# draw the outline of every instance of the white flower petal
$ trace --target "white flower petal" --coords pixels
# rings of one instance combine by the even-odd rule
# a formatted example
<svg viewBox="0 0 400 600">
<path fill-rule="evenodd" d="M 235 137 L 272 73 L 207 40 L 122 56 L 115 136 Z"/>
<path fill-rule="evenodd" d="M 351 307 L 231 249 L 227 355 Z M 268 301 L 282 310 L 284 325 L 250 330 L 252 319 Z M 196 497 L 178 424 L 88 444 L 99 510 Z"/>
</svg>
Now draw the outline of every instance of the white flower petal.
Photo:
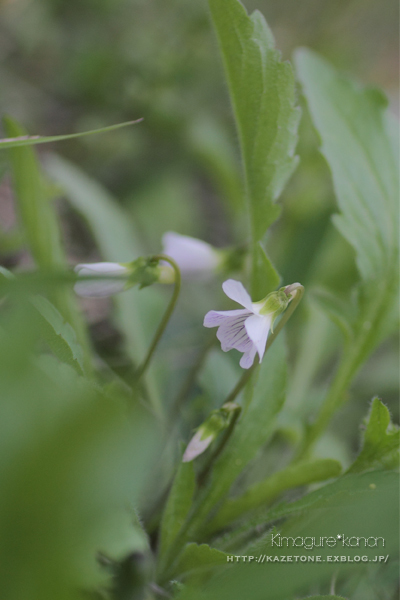
<svg viewBox="0 0 400 600">
<path fill-rule="evenodd" d="M 127 268 L 122 265 L 118 263 L 108 262 L 101 262 L 97 263 L 92 263 L 78 264 L 74 269 L 77 274 L 83 276 L 94 274 L 100 275 L 103 274 L 108 274 L 121 275 L 127 273 Z"/>
<path fill-rule="evenodd" d="M 254 315 L 245 320 L 245 328 L 247 332 L 249 337 L 254 344 L 256 348 L 260 358 L 260 363 L 262 359 L 265 351 L 266 343 L 271 324 L 271 315 L 267 315 L 263 316 Z"/>
<path fill-rule="evenodd" d="M 170 256 L 178 265 L 183 275 L 193 275 L 197 276 L 201 275 L 205 276 L 210 275 L 216 270 L 220 262 L 220 258 L 217 251 L 209 244 L 201 240 L 187 236 L 185 236 L 172 232 L 166 232 L 162 238 L 164 254 Z"/>
<path fill-rule="evenodd" d="M 195 434 L 189 443 L 186 449 L 182 459 L 183 462 L 190 462 L 199 455 L 204 452 L 214 439 L 214 435 L 211 435 L 202 440 L 201 438 L 202 434 L 202 430 L 198 430 Z"/>
<path fill-rule="evenodd" d="M 107 280 L 101 281 L 100 280 L 91 282 L 87 280 L 85 281 L 77 282 L 74 286 L 75 291 L 79 296 L 88 297 L 105 297 L 113 295 L 122 291 L 125 289 L 125 282 L 121 280 L 122 281 L 111 281 Z"/>
<path fill-rule="evenodd" d="M 234 348 L 242 352 L 247 351 L 252 344 L 245 327 L 245 322 L 249 315 L 248 310 L 244 315 L 238 316 L 225 321 L 219 328 L 217 332 L 217 337 L 221 343 L 222 350 L 227 351 Z"/>
<path fill-rule="evenodd" d="M 245 369 L 249 369 L 253 364 L 256 353 L 256 348 L 254 344 L 252 344 L 249 350 L 243 354 L 243 355 L 239 363 L 241 367 Z"/>
<path fill-rule="evenodd" d="M 203 325 L 209 328 L 219 326 L 227 319 L 237 316 L 250 313 L 245 309 L 236 309 L 238 310 L 224 311 L 209 311 L 205 316 Z"/>
<path fill-rule="evenodd" d="M 101 276 L 109 276 L 111 279 L 98 279 L 94 281 L 86 280 L 77 282 L 74 287 L 76 293 L 81 296 L 88 297 L 104 297 L 116 294 L 124 290 L 126 282 L 122 279 L 116 279 L 117 277 L 129 274 L 128 269 L 119 263 L 103 262 L 98 263 L 94 263 L 78 264 L 74 269 L 78 277 Z"/>
<path fill-rule="evenodd" d="M 229 298 L 240 304 L 252 312 L 254 312 L 252 302 L 250 297 L 241 282 L 231 279 L 229 279 L 222 284 L 223 291 Z"/>
</svg>

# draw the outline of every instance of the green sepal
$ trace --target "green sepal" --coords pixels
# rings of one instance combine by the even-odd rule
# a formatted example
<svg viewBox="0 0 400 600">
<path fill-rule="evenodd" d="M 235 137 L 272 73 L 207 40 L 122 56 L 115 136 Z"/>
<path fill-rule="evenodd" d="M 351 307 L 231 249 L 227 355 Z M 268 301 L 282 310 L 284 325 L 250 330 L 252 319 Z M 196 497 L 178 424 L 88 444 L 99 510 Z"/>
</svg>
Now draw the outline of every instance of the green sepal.
<svg viewBox="0 0 400 600">
<path fill-rule="evenodd" d="M 127 281 L 126 287 L 128 289 L 138 284 L 140 289 L 147 287 L 159 281 L 160 271 L 159 260 L 152 257 L 139 257 L 139 258 L 129 263 L 123 263 L 131 272 Z"/>
<path fill-rule="evenodd" d="M 197 431 L 201 431 L 201 441 L 211 436 L 215 439 L 220 432 L 228 427 L 234 414 L 242 409 L 240 406 L 231 402 L 226 403 L 220 408 L 211 412 L 211 413 L 207 420 L 199 427 Z"/>
</svg>

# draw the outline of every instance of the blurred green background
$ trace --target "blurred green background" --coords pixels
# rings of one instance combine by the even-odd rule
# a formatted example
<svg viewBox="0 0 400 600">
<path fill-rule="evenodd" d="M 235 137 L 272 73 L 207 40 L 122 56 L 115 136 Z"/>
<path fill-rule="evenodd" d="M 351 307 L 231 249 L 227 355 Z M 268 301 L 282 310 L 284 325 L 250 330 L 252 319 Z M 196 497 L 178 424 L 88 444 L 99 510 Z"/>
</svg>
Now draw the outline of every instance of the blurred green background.
<svg viewBox="0 0 400 600">
<path fill-rule="evenodd" d="M 220 247 L 247 242 L 248 230 L 243 218 L 239 151 L 220 58 L 205 0 L 0 0 L 0 113 L 16 118 L 31 134 L 52 135 L 82 131 L 142 117 L 143 123 L 108 133 L 35 148 L 50 175 L 48 194 L 55 202 L 69 265 L 105 259 L 123 261 L 160 250 L 162 233 L 169 230 L 198 237 Z M 5 570 L 14 558 L 9 549 L 15 534 L 38 543 L 37 556 L 41 561 L 40 534 L 28 524 L 48 522 L 44 556 L 52 552 L 53 528 L 59 526 L 66 552 L 54 555 L 54 578 L 38 599 L 53 598 L 58 589 L 57 573 L 74 572 L 77 581 L 91 582 L 93 564 L 76 567 L 73 548 L 90 542 L 90 550 L 109 543 L 118 559 L 131 546 L 141 549 L 142 540 L 113 539 L 115 525 L 102 516 L 112 515 L 118 499 L 135 497 L 129 457 L 147 455 L 146 419 L 141 413 L 127 439 L 119 439 L 120 399 L 125 394 L 118 388 L 116 406 L 95 419 L 98 390 L 83 387 L 64 364 L 58 374 L 54 357 L 41 356 L 31 364 L 31 352 L 40 337 L 29 300 L 22 299 L 11 309 L 7 306 L 0 319 L 2 393 L 12 392 L 4 421 L 3 454 L 20 464 L 16 475 L 7 470 L 5 482 L 9 491 L 0 507 L 12 524 L 5 529 Z M 346 302 L 358 277 L 352 249 L 329 220 L 337 209 L 329 171 L 318 151 L 318 141 L 299 91 L 303 111 L 298 152 L 302 161 L 282 195 L 283 215 L 270 231 L 266 247 L 285 284 L 300 281 L 307 289 L 305 300 L 286 328 L 289 352 L 289 395 L 279 428 L 268 451 L 246 476 L 250 483 L 284 464 L 288 457 L 287 435 L 296 436 L 296 423 L 311 420 L 324 396 L 343 346 L 339 330 L 318 307 L 313 293 L 321 287 L 332 291 Z M 385 89 L 393 112 L 398 113 L 398 3 L 394 0 L 308 0 L 246 1 L 247 10 L 261 9 L 276 37 L 276 44 L 287 60 L 298 45 L 311 47 L 361 82 Z M 147 347 L 171 290 L 152 289 L 125 293 L 112 302 L 108 299 L 81 300 L 96 353 L 95 365 L 109 393 L 110 368 L 123 380 L 137 357 L 137 346 Z M 361 422 L 374 395 L 380 395 L 398 422 L 398 340 L 392 334 L 362 368 L 350 390 L 351 401 L 342 408 L 316 450 L 316 456 L 336 458 L 347 468 L 359 447 Z M 162 391 L 168 406 L 204 343 L 203 314 L 211 308 L 224 308 L 220 279 L 207 284 L 185 283 L 177 310 L 158 351 L 155 367 L 157 394 Z M 177 453 L 178 438 L 188 440 L 191 432 L 226 396 L 239 374 L 237 354 L 212 350 L 187 400 L 180 432 L 166 461 L 166 480 Z M 5 155 L 0 154 L 0 264 L 16 273 L 33 267 L 17 217 Z M 63 492 L 80 487 L 84 478 L 78 466 L 82 459 L 85 473 L 93 473 L 92 489 L 84 506 L 72 532 L 62 527 L 72 501 Z M 104 430 L 108 436 L 100 453 L 121 452 L 121 460 L 109 465 L 108 477 L 97 473 L 99 458 L 91 454 Z M 75 427 L 89 432 L 93 440 L 64 453 Z M 50 497 L 43 509 L 42 498 L 54 477 L 63 499 Z M 94 502 L 105 528 L 100 535 L 88 517 Z M 137 467 L 140 478 L 156 468 L 143 459 Z M 139 345 L 133 312 L 145 331 Z M 56 162 L 55 152 L 80 170 L 69 172 L 69 164 Z M 122 234 L 113 237 L 112 226 L 127 222 Z M 28 499 L 27 503 L 13 509 L 16 496 Z M 29 585 L 29 573 L 14 598 Z M 31 473 L 25 489 L 17 478 L 25 481 L 25 473 Z M 50 406 L 52 411 L 48 423 L 42 418 Z M 30 506 L 26 490 L 34 495 L 34 507 Z M 108 211 L 107 202 L 124 212 Z M 68 475 L 58 473 L 60 463 Z M 122 489 L 113 482 L 115 472 Z M 28 513 L 20 523 L 20 510 Z M 45 579 L 46 568 L 36 576 Z"/>
<path fill-rule="evenodd" d="M 203 238 L 217 246 L 246 242 L 247 230 L 239 211 L 242 200 L 238 152 L 231 111 L 220 60 L 205 1 L 177 0 L 97 0 L 11 0 L 1 2 L 0 44 L 1 110 L 23 123 L 31 133 L 45 135 L 71 133 L 144 116 L 142 124 L 110 133 L 60 143 L 52 148 L 107 187 L 130 215 L 143 251 L 159 251 L 161 234 L 169 229 Z M 295 46 L 310 46 L 364 83 L 382 86 L 388 94 L 393 111 L 397 111 L 398 56 L 397 1 L 354 0 L 257 2 L 248 0 L 247 9 L 259 8 L 268 20 L 284 57 L 289 59 Z M 352 249 L 331 225 L 330 216 L 336 209 L 329 172 L 318 151 L 318 142 L 304 106 L 299 148 L 301 163 L 282 196 L 283 215 L 270 232 L 267 248 L 285 283 L 300 281 L 310 288 L 324 286 L 345 296 L 357 278 Z M 288 328 L 293 335 L 292 354 L 303 345 L 292 385 L 297 401 L 313 382 L 323 387 L 336 358 L 340 340 L 338 332 L 312 304 L 309 297 L 302 310 L 302 320 L 310 323 L 308 339 L 299 319 Z M 355 429 L 373 393 L 381 394 L 395 408 L 397 373 L 396 340 L 388 341 L 358 378 L 356 393 L 360 398 L 359 411 L 355 402 L 340 432 L 345 435 Z M 30 264 L 16 225 L 8 177 L 0 186 L 1 263 L 8 268 L 24 268 Z M 89 229 L 66 202 L 57 202 L 70 264 L 102 259 Z M 118 334 L 108 319 L 110 306 L 107 301 L 84 302 L 97 349 L 116 366 L 125 359 L 118 355 Z M 200 336 L 201 323 L 191 321 L 193 302 L 207 310 L 211 304 L 200 301 L 203 291 L 194 285 L 196 299 L 189 295 L 185 305 L 190 323 Z M 190 329 L 178 342 L 193 343 Z M 37 148 L 42 158 L 49 152 L 49 146 Z M 185 360 L 180 353 L 173 360 Z"/>
</svg>

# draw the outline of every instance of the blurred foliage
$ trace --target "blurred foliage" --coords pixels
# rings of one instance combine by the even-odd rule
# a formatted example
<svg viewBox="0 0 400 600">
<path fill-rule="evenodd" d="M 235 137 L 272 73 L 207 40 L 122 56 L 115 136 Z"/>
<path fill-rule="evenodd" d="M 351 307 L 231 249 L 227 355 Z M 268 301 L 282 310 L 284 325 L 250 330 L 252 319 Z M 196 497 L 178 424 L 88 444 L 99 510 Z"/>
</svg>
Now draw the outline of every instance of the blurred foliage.
<svg viewBox="0 0 400 600">
<path fill-rule="evenodd" d="M 285 61 L 298 46 L 308 46 L 330 60 L 331 67 L 311 53 L 297 53 L 298 86 L 294 94 L 293 70 L 276 55 L 271 33 L 256 16 L 250 33 L 248 15 L 239 8 L 237 24 L 245 54 L 261 47 L 276 74 L 286 72 L 286 80 L 259 93 L 284 106 L 282 139 L 270 156 L 275 119 L 252 129 L 258 104 L 245 97 L 265 73 L 264 66 L 249 59 L 244 80 L 236 79 L 240 54 L 218 18 L 204 0 L 5 0 L 0 4 L 1 108 L 5 136 L 71 134 L 144 117 L 143 123 L 98 135 L 0 152 L 0 547 L 0 595 L 8 600 L 152 600 L 166 594 L 184 599 L 218 598 L 289 599 L 312 593 L 314 598 L 393 599 L 396 593 L 396 461 L 398 406 L 398 321 L 390 300 L 396 285 L 392 204 L 391 155 L 383 122 L 384 100 L 381 91 L 361 88 L 338 75 L 335 66 L 369 85 L 385 88 L 391 113 L 396 112 L 398 7 L 394 0 L 246 1 L 246 8 L 264 13 Z M 260 273 L 269 275 L 269 285 L 301 281 L 308 294 L 250 384 L 238 397 L 244 415 L 219 455 L 204 486 L 197 483 L 208 459 L 178 466 L 182 442 L 229 394 L 240 376 L 236 351 L 225 354 L 212 345 L 202 329 L 202 316 L 211 308 L 231 308 L 219 289 L 222 279 L 185 283 L 176 309 L 141 388 L 136 386 L 134 372 L 150 343 L 171 292 L 157 286 L 140 291 L 135 288 L 112 299 L 82 299 L 79 306 L 63 270 L 67 265 L 101 260 L 128 262 L 143 254 L 160 252 L 162 234 L 169 230 L 202 238 L 218 247 L 252 245 L 256 250 L 253 285 L 261 297 L 267 291 Z M 389 565 L 341 565 L 334 595 L 328 595 L 334 565 L 290 565 L 265 566 L 241 565 L 222 575 L 212 567 L 226 563 L 225 552 L 271 554 L 271 530 L 293 535 L 336 535 L 338 526 L 359 535 L 379 535 L 388 540 Z M 342 376 L 342 403 L 320 440 L 309 434 L 334 378 L 350 355 L 353 367 Z M 288 173 L 296 134 L 293 104 L 301 107 L 297 149 L 299 165 L 279 198 L 281 216 L 275 201 Z M 268 160 L 266 183 L 277 177 L 266 202 L 252 178 Z M 252 214 L 246 213 L 246 187 L 240 162 L 252 180 Z M 300 462 L 293 462 L 296 449 L 307 439 L 316 443 Z M 248 150 L 260 129 L 264 141 L 254 154 Z M 222 49 L 221 55 L 211 21 L 212 14 Z M 223 79 L 223 52 L 230 86 Z M 383 181 L 377 187 L 371 164 Z M 28 275 L 34 266 L 42 270 L 38 277 Z M 237 133 L 228 93 L 236 110 Z"/>
</svg>

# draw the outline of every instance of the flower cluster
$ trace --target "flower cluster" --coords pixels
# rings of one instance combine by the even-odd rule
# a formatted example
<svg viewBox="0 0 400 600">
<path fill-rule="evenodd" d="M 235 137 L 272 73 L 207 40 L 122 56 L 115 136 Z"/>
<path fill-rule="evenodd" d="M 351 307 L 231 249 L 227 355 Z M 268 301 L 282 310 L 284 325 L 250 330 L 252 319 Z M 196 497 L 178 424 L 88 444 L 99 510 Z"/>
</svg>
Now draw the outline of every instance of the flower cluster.
<svg viewBox="0 0 400 600">
<path fill-rule="evenodd" d="M 257 353 L 261 362 L 264 355 L 269 333 L 273 330 L 274 321 L 286 308 L 296 293 L 301 284 L 293 284 L 270 294 L 261 301 L 253 302 L 243 285 L 238 281 L 230 279 L 223 283 L 223 289 L 226 295 L 244 308 L 225 311 L 209 311 L 204 317 L 204 326 L 208 328 L 217 327 L 217 336 L 224 352 L 235 349 L 243 353 L 240 362 L 242 368 L 249 369 L 253 364 Z M 113 295 L 138 284 L 142 287 L 156 282 L 163 283 L 174 283 L 174 272 L 171 267 L 151 257 L 137 259 L 128 264 L 105 262 L 90 264 L 79 264 L 75 269 L 79 278 L 86 277 L 75 284 L 75 290 L 79 295 L 97 297 Z M 223 269 L 223 265 L 233 264 L 232 257 L 236 253 L 226 250 L 216 250 L 208 243 L 168 231 L 163 237 L 164 254 L 175 261 L 184 277 L 204 279 Z M 205 444 L 203 435 L 200 441 Z M 98 278 L 91 281 L 92 276 Z"/>
<path fill-rule="evenodd" d="M 77 265 L 75 269 L 78 277 L 75 290 L 79 295 L 96 297 L 109 296 L 128 289 L 137 283 L 141 287 L 156 283 L 175 283 L 176 264 L 182 276 L 187 278 L 205 280 L 219 271 L 234 269 L 241 265 L 244 253 L 240 250 L 216 250 L 210 245 L 200 240 L 168 232 L 163 236 L 164 254 L 152 257 L 141 257 L 129 263 L 118 263 L 106 262 Z M 204 326 L 208 328 L 217 327 L 217 337 L 221 343 L 222 350 L 226 352 L 234 348 L 243 354 L 240 360 L 240 366 L 245 369 L 252 367 L 257 353 L 261 364 L 265 352 L 269 333 L 273 331 L 274 321 L 283 312 L 302 286 L 296 283 L 282 288 L 276 292 L 272 292 L 260 301 L 254 302 L 240 281 L 229 279 L 222 284 L 224 293 L 231 299 L 240 304 L 243 308 L 226 311 L 209 311 L 204 317 Z M 199 427 L 189 443 L 182 458 L 183 462 L 191 461 L 204 452 L 223 430 L 234 424 L 241 410 L 239 406 L 232 402 L 226 402 L 220 409 L 214 410 L 204 423 Z M 169 257 L 174 268 L 166 264 Z M 144 364 L 147 365 L 154 345 Z"/>
</svg>

